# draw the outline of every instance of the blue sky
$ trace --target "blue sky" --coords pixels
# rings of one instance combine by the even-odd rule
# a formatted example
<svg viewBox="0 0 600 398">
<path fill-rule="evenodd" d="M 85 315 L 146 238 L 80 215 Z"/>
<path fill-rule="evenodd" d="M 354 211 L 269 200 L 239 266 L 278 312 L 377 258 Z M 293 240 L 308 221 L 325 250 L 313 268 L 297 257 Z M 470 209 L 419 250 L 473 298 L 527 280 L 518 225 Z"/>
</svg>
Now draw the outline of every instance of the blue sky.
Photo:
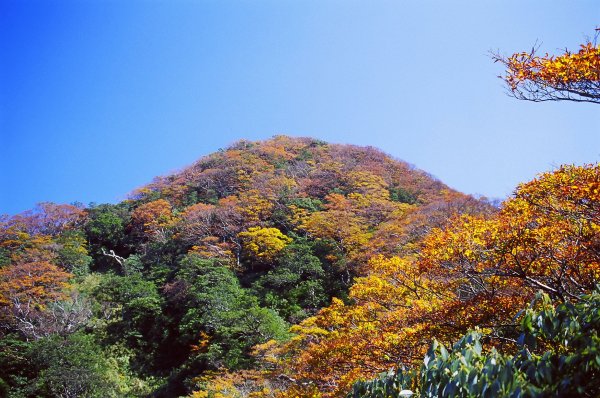
<svg viewBox="0 0 600 398">
<path fill-rule="evenodd" d="M 564 47 L 574 49 L 600 25 L 600 1 L 578 1 L 306 1 L 183 1 L 1 0 L 0 11 L 0 213 L 15 213 L 33 207 L 36 202 L 116 202 L 154 177 L 175 171 L 206 155 L 239 139 L 261 140 L 276 134 L 314 137 L 333 142 L 375 146 L 426 171 L 462 192 L 502 198 L 510 194 L 516 185 L 563 163 L 596 163 L 600 156 L 600 106 L 592 104 L 522 102 L 507 97 L 498 77 L 503 69 L 488 58 L 489 49 L 507 53 L 530 49 L 537 39 L 543 51 L 555 52 Z"/>
</svg>

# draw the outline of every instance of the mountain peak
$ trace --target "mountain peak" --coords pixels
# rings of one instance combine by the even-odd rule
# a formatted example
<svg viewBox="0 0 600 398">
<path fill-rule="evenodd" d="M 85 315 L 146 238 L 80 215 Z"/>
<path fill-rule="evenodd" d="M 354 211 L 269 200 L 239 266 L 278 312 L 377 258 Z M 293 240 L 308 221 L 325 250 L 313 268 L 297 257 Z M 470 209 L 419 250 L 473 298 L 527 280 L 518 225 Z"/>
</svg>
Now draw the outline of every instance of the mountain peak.
<svg viewBox="0 0 600 398">
<path fill-rule="evenodd" d="M 444 193 L 455 192 L 434 177 L 401 160 L 397 160 L 374 147 L 343 144 L 332 144 L 314 138 L 277 135 L 268 140 L 258 141 L 239 140 L 228 147 L 203 157 L 190 166 L 170 175 L 155 178 L 152 182 L 134 191 L 129 197 L 133 200 L 146 201 L 160 197 L 177 206 L 185 206 L 197 201 L 210 203 L 253 187 L 263 189 L 265 180 L 270 180 L 275 185 L 262 192 L 268 195 L 281 194 L 271 191 L 285 188 L 280 184 L 287 183 L 288 194 L 300 197 L 313 196 L 323 199 L 330 191 L 347 194 L 367 184 L 369 179 L 378 179 L 383 189 L 389 190 L 392 198 L 409 203 L 428 203 L 439 198 Z"/>
</svg>

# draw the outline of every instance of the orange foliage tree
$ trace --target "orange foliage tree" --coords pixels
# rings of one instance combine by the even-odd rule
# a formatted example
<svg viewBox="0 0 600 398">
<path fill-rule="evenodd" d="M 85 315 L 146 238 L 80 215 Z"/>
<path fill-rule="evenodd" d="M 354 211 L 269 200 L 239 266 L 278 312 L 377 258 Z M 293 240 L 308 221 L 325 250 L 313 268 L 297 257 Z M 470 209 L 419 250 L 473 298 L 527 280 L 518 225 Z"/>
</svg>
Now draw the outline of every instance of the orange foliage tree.
<svg viewBox="0 0 600 398">
<path fill-rule="evenodd" d="M 86 212 L 76 206 L 65 204 L 57 204 L 49 202 L 38 203 L 35 209 L 24 212 L 11 217 L 5 221 L 0 223 L 0 230 L 10 230 L 24 232 L 32 235 L 37 234 L 42 234 L 54 236 L 58 235 L 62 232 L 82 226 L 85 220 Z"/>
<path fill-rule="evenodd" d="M 541 56 L 537 55 L 535 47 L 531 52 L 524 52 L 516 53 L 509 57 L 505 57 L 498 54 L 493 55 L 494 60 L 506 66 L 506 72 L 503 77 L 513 97 L 537 102 L 555 100 L 566 100 L 580 102 L 600 103 L 600 47 L 594 42 L 588 42 L 581 45 L 579 51 L 575 52 L 565 51 L 565 53 L 558 56 L 547 55 Z"/>
<path fill-rule="evenodd" d="M 0 269 L 0 322 L 7 329 L 15 328 L 21 332 L 27 337 L 40 338 L 52 332 L 46 329 L 44 323 L 47 307 L 50 303 L 67 298 L 65 290 L 68 286 L 68 281 L 73 275 L 63 271 L 56 266 L 46 261 L 31 262 L 12 264 Z"/>
<path fill-rule="evenodd" d="M 353 260 L 365 246 L 371 235 L 368 229 L 368 224 L 364 218 L 357 215 L 352 198 L 348 198 L 340 194 L 334 193 L 326 196 L 325 210 L 312 213 L 303 220 L 300 225 L 300 229 L 304 230 L 313 236 L 318 240 L 326 240 L 333 245 L 337 253 L 331 255 L 331 260 L 336 262 L 341 266 L 345 266 L 344 262 Z M 347 259 L 342 257 L 347 255 Z"/>
<path fill-rule="evenodd" d="M 176 221 L 172 211 L 172 208 L 169 202 L 163 199 L 154 201 L 143 204 L 134 210 L 131 221 L 134 229 L 149 239 L 163 241 L 167 239 L 169 229 L 173 226 Z"/>
<path fill-rule="evenodd" d="M 41 203 L 35 209 L 11 217 L 7 217 L 0 221 L 0 248 L 4 253 L 0 267 L 0 327 L 6 331 L 18 331 L 28 339 L 35 339 L 73 329 L 87 320 L 89 312 L 76 295 L 68 297 L 69 280 L 74 276 L 69 270 L 83 270 L 79 266 L 88 262 L 86 243 L 83 237 L 77 233 L 77 228 L 82 227 L 85 219 L 85 211 L 72 205 L 61 205 L 50 203 Z"/>
<path fill-rule="evenodd" d="M 465 286 L 465 294 L 477 294 L 481 292 L 492 292 L 500 285 L 482 283 L 483 278 L 502 279 L 503 283 L 514 283 L 533 289 L 541 289 L 552 296 L 572 299 L 593 289 L 600 280 L 600 165 L 591 165 L 586 167 L 564 166 L 555 172 L 544 174 L 534 181 L 520 185 L 514 198 L 506 202 L 498 216 L 490 220 L 473 217 L 463 217 L 455 222 L 452 227 L 434 234 L 427 240 L 422 265 L 426 267 L 436 266 L 448 273 L 457 272 L 469 281 Z"/>
</svg>

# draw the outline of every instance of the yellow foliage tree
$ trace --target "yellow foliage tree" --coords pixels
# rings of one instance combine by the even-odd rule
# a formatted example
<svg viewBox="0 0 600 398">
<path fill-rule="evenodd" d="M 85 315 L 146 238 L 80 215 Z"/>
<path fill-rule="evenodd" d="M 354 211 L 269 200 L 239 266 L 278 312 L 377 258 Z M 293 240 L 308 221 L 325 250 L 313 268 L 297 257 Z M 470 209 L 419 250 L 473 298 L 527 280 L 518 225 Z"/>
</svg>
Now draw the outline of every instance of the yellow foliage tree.
<svg viewBox="0 0 600 398">
<path fill-rule="evenodd" d="M 252 258 L 261 262 L 269 262 L 273 260 L 279 252 L 285 248 L 288 244 L 292 242 L 292 239 L 285 235 L 278 228 L 273 228 L 251 227 L 246 231 L 239 233 L 239 237 L 242 239 L 242 243 L 245 250 Z"/>
<path fill-rule="evenodd" d="M 558 56 L 552 56 L 548 54 L 541 56 L 537 55 L 535 47 L 531 52 L 522 52 L 506 57 L 496 54 L 493 57 L 496 62 L 500 62 L 506 66 L 506 72 L 503 77 L 513 97 L 538 102 L 556 100 L 566 100 L 580 102 L 600 103 L 600 47 L 594 43 L 588 42 L 581 45 L 579 51 L 575 52 L 565 51 L 565 53 Z"/>
<path fill-rule="evenodd" d="M 519 187 L 514 198 L 506 202 L 498 216 L 490 220 L 485 220 L 466 216 L 445 231 L 439 231 L 430 237 L 424 251 L 424 265 L 444 267 L 449 272 L 457 272 L 477 278 L 488 275 L 518 283 L 533 289 L 541 289 L 553 296 L 574 299 L 580 294 L 591 290 L 600 280 L 600 265 L 598 257 L 600 246 L 600 165 L 581 166 L 564 166 L 555 172 L 543 174 L 535 180 Z M 480 289 L 490 289 L 494 286 L 481 285 Z"/>
<path fill-rule="evenodd" d="M 372 233 L 368 230 L 368 224 L 364 218 L 357 215 L 354 206 L 352 199 L 347 198 L 343 195 L 334 193 L 327 195 L 326 210 L 312 213 L 305 218 L 299 227 L 320 240 L 326 239 L 330 242 L 334 244 L 336 249 L 339 253 L 347 255 L 350 262 L 359 256 L 360 252 L 366 249 L 366 245 Z M 331 260 L 338 261 L 341 259 L 335 258 Z"/>
</svg>

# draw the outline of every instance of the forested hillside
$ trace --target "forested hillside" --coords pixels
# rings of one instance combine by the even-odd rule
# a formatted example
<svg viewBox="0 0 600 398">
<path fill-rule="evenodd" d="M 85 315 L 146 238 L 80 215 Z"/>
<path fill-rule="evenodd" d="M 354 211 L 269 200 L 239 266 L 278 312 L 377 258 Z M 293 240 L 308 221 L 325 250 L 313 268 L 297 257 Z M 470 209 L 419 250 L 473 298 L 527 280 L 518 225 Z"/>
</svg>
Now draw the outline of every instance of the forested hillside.
<svg viewBox="0 0 600 398">
<path fill-rule="evenodd" d="M 600 312 L 596 285 L 600 276 L 600 166 L 565 166 L 518 187 L 514 195 L 500 206 L 456 192 L 425 173 L 372 148 L 330 144 L 313 139 L 278 136 L 263 142 L 242 141 L 204 158 L 183 170 L 136 190 L 122 203 L 89 206 L 43 203 L 31 211 L 2 218 L 0 226 L 0 387 L 8 397 L 142 397 L 341 397 L 345 395 L 383 397 L 419 389 L 429 396 L 541 396 L 546 391 L 593 396 L 598 393 L 598 327 Z"/>
<path fill-rule="evenodd" d="M 329 144 L 313 139 L 278 136 L 263 142 L 242 141 L 204 158 L 178 173 L 159 179 L 133 192 L 129 199 L 117 204 L 74 205 L 43 203 L 31 211 L 2 218 L 0 226 L 0 317 L 2 338 L 0 345 L 0 374 L 3 391 L 10 396 L 180 396 L 205 387 L 212 388 L 236 371 L 243 377 L 259 378 L 251 389 L 260 390 L 271 382 L 264 369 L 272 369 L 269 361 L 255 350 L 287 350 L 287 358 L 302 349 L 314 323 L 336 311 L 351 310 L 361 295 L 378 290 L 387 282 L 373 280 L 373 274 L 400 265 L 419 251 L 424 237 L 433 229 L 445 226 L 455 213 L 485 217 L 497 211 L 488 203 L 457 192 L 425 173 L 372 148 Z M 354 378 L 383 368 L 368 368 L 350 374 Z M 312 366 L 310 360 L 290 359 L 289 364 Z M 321 358 L 335 366 L 334 353 Z M 397 353 L 393 353 L 382 366 L 395 361 Z M 346 375 L 342 387 L 352 380 Z M 335 380 L 337 372 L 325 376 Z M 381 337 L 373 335 L 373 344 Z"/>
</svg>

